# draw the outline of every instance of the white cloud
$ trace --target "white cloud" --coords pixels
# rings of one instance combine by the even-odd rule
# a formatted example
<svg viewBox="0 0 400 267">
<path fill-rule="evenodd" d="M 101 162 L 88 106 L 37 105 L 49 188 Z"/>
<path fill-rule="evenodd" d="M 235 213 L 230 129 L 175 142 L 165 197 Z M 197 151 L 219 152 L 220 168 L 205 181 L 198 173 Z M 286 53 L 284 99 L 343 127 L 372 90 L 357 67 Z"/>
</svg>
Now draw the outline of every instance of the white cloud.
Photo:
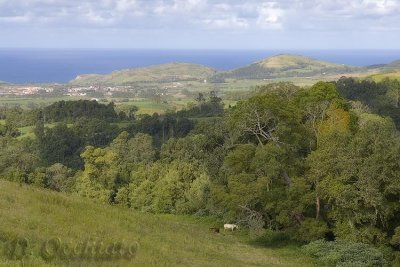
<svg viewBox="0 0 400 267">
<path fill-rule="evenodd" d="M 390 0 L 364 0 L 363 3 L 364 8 L 361 10 L 365 10 L 365 14 L 369 14 L 379 16 L 385 16 L 389 15 L 398 14 L 400 8 L 400 4 L 398 1 Z"/>
<path fill-rule="evenodd" d="M 258 15 L 257 24 L 261 26 L 261 27 L 270 28 L 282 28 L 282 22 L 284 15 L 284 10 L 279 7 L 277 2 L 266 2 L 268 3 L 263 3 L 259 9 L 258 10 Z"/>
<path fill-rule="evenodd" d="M 396 24 L 400 24 L 400 1 L 396 0 L 284 0 L 278 1 L 240 0 L 11 0 L 0 0 L 0 26 L 11 26 L 19 27 L 24 24 L 28 27 L 38 25 L 42 27 L 77 27 L 81 28 L 104 27 L 139 29 L 150 29 L 169 28 L 175 30 L 190 28 L 194 30 L 203 29 L 224 29 L 258 31 L 265 31 L 277 29 L 286 30 L 338 30 L 343 31 L 349 28 L 367 31 L 391 28 Z"/>
<path fill-rule="evenodd" d="M 321 1 L 314 1 L 314 3 L 311 7 L 311 10 L 317 11 L 320 16 L 324 15 L 330 17 L 335 17 L 339 20 L 341 17 L 350 18 L 365 19 L 371 16 L 380 17 L 394 14 L 398 13 L 400 5 L 398 1 L 392 0 L 327 0 Z"/>
<path fill-rule="evenodd" d="M 26 15 L 22 16 L 16 16 L 4 17 L 0 17 L 0 22 L 13 23 L 25 23 L 30 21 L 31 19 L 29 15 Z"/>
<path fill-rule="evenodd" d="M 203 8 L 207 6 L 208 5 L 206 0 L 174 0 L 174 2 L 173 9 L 182 12 L 190 12 L 198 10 Z"/>
<path fill-rule="evenodd" d="M 248 28 L 249 24 L 247 20 L 242 18 L 238 18 L 235 16 L 230 16 L 232 17 L 213 19 L 207 19 L 203 21 L 208 27 L 208 28 L 215 29 L 243 29 Z"/>
</svg>

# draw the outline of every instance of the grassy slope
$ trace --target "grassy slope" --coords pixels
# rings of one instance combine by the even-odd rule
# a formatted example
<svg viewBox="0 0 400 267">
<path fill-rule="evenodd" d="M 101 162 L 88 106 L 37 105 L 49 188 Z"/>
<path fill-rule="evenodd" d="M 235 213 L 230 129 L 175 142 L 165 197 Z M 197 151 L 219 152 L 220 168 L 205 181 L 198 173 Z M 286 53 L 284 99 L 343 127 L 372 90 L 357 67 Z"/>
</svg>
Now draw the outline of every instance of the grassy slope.
<svg viewBox="0 0 400 267">
<path fill-rule="evenodd" d="M 308 57 L 296 55 L 290 55 L 285 54 L 281 55 L 276 55 L 256 63 L 265 68 L 272 69 L 276 69 L 289 68 L 293 69 L 308 68 L 319 68 L 338 67 L 342 67 L 343 65 L 327 62 L 316 60 Z"/>
<path fill-rule="evenodd" d="M 388 64 L 383 66 L 382 69 L 385 70 L 399 70 L 400 68 L 400 60 L 395 60 L 397 61 L 394 61 Z"/>
<path fill-rule="evenodd" d="M 366 77 L 367 78 L 373 79 L 374 81 L 379 82 L 385 79 L 385 78 L 394 79 L 400 79 L 400 71 L 394 71 L 392 72 L 380 73 L 371 75 Z"/>
<path fill-rule="evenodd" d="M 284 78 L 302 76 L 308 76 L 312 77 L 317 76 L 322 76 L 340 73 L 344 74 L 347 73 L 351 73 L 357 70 L 361 70 L 361 68 L 340 64 L 338 64 L 322 61 L 307 57 L 298 55 L 291 55 L 284 54 L 273 56 L 268 58 L 240 68 L 222 74 L 224 77 L 244 79 L 248 78 L 253 79 L 261 79 L 266 77 L 275 78 Z"/>
<path fill-rule="evenodd" d="M 251 246 L 246 242 L 247 238 L 242 232 L 233 233 L 212 234 L 208 232 L 208 227 L 216 225 L 216 221 L 208 218 L 198 219 L 190 217 L 167 215 L 155 215 L 135 212 L 124 208 L 93 203 L 88 200 L 23 185 L 16 184 L 0 180 L 0 266 L 21 266 L 16 262 L 7 261 L 1 253 L 2 240 L 9 240 L 15 237 L 25 237 L 29 239 L 33 251 L 38 251 L 41 244 L 48 239 L 58 237 L 64 242 L 79 242 L 91 238 L 107 242 L 114 242 L 123 240 L 127 243 L 137 241 L 140 247 L 136 258 L 132 261 L 125 261 L 113 262 L 113 266 L 143 266 L 311 266 L 311 259 L 302 256 L 297 248 L 265 248 Z M 37 256 L 32 256 L 25 263 L 29 266 L 45 266 L 45 262 Z M 99 261 L 92 265 L 99 266 Z M 102 261 L 103 267 L 108 264 Z M 85 266 L 90 265 L 86 261 Z"/>
<path fill-rule="evenodd" d="M 165 64 L 147 67 L 130 69 L 115 71 L 107 75 L 99 75 L 95 74 L 81 75 L 70 83 L 76 85 L 101 84 L 111 84 L 115 85 L 136 82 L 145 82 L 168 81 L 195 80 L 200 80 L 205 79 L 216 72 L 212 69 L 201 65 L 185 63 L 168 63 L 170 64 Z"/>
</svg>

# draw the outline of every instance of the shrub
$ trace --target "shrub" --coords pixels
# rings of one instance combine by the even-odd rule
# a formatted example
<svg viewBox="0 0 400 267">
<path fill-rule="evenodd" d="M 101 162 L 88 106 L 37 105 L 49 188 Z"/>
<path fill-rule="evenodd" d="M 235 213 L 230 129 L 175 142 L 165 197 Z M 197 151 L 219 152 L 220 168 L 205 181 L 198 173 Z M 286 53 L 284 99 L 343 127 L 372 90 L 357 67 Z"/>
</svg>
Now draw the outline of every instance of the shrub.
<svg viewBox="0 0 400 267">
<path fill-rule="evenodd" d="M 302 222 L 300 226 L 296 227 L 292 235 L 292 239 L 296 241 L 305 242 L 309 242 L 317 240 L 323 238 L 328 231 L 328 228 L 325 222 L 315 219 L 311 218 L 307 218 Z"/>
<path fill-rule="evenodd" d="M 358 243 L 341 240 L 331 241 L 320 240 L 309 243 L 308 245 L 303 246 L 305 253 L 311 256 L 316 257 L 322 266 L 350 267 L 372 267 L 389 266 L 382 252 L 373 246 L 361 243 Z"/>
</svg>

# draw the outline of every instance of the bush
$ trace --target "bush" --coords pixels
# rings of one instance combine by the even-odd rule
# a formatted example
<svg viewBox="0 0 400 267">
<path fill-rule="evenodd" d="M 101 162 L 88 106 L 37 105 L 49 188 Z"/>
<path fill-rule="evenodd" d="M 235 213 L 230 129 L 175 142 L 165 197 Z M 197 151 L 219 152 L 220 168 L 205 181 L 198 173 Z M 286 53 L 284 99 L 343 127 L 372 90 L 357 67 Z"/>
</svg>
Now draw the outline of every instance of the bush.
<svg viewBox="0 0 400 267">
<path fill-rule="evenodd" d="M 309 242 L 317 240 L 325 237 L 325 236 L 328 231 L 328 227 L 325 222 L 315 219 L 311 218 L 307 218 L 298 227 L 297 226 L 293 232 L 292 237 L 293 240 L 301 242 Z"/>
<path fill-rule="evenodd" d="M 331 241 L 320 240 L 309 243 L 311 244 L 303 246 L 305 253 L 311 256 L 316 257 L 322 266 L 350 267 L 372 267 L 389 266 L 382 252 L 373 246 L 361 243 L 357 243 L 341 240 Z"/>
</svg>

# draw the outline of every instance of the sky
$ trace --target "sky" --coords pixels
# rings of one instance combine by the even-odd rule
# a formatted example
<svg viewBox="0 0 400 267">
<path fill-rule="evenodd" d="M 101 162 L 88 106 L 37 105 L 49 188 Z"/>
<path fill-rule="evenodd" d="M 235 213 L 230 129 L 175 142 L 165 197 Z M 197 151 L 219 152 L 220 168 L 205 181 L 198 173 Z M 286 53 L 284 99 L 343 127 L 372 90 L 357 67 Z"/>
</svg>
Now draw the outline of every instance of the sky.
<svg viewBox="0 0 400 267">
<path fill-rule="evenodd" d="M 251 0 L 0 0 L 0 48 L 56 48 L 157 49 L 289 49 L 400 49 L 400 0 L 283 0 L 279 1 Z"/>
</svg>

